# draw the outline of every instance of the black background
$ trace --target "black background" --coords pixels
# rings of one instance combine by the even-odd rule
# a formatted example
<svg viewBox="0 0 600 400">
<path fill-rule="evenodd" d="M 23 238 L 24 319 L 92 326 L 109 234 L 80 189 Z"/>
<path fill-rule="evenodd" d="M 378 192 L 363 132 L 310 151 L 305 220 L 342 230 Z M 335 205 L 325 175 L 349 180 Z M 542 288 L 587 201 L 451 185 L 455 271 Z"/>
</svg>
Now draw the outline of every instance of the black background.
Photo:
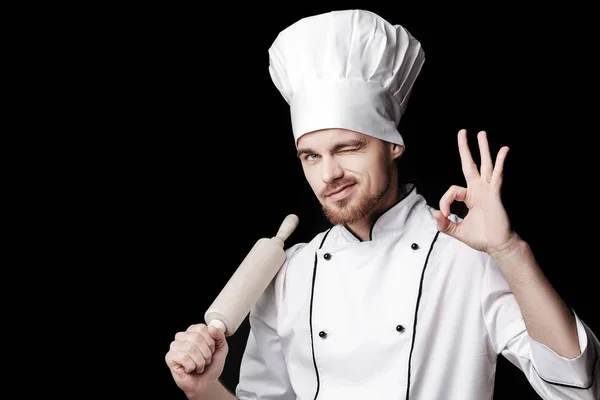
<svg viewBox="0 0 600 400">
<path fill-rule="evenodd" d="M 144 358 L 133 360 L 130 375 L 138 394 L 149 390 L 150 398 L 183 399 L 163 360 L 175 333 L 203 320 L 203 314 L 257 239 L 272 236 L 287 213 L 297 213 L 301 223 L 286 245 L 306 241 L 328 226 L 296 158 L 287 105 L 269 78 L 267 49 L 280 31 L 301 17 L 336 9 L 367 8 L 394 23 L 403 24 L 423 45 L 426 59 L 400 126 L 407 145 L 401 172 L 434 207 L 450 184 L 464 184 L 456 142 L 458 129 L 467 128 L 473 153 L 477 157 L 476 132 L 486 129 L 494 155 L 503 144 L 512 148 L 506 160 L 503 199 L 514 229 L 531 244 L 541 267 L 563 298 L 594 331 L 600 332 L 598 313 L 596 243 L 599 216 L 597 210 L 596 123 L 595 46 L 586 21 L 591 9 L 561 6 L 529 9 L 499 2 L 474 3 L 471 7 L 435 6 L 428 2 L 394 2 L 305 3 L 278 2 L 268 6 L 226 3 L 202 7 L 147 5 L 123 15 L 120 25 L 128 27 L 108 50 L 112 57 L 102 61 L 119 82 L 105 110 L 123 119 L 112 127 L 123 133 L 109 136 L 111 151 L 105 158 L 107 190 L 101 192 L 108 221 L 117 221 L 103 244 L 120 255 L 112 260 L 118 271 L 105 295 L 122 288 L 126 302 L 117 307 L 127 311 L 111 326 L 124 340 L 113 350 L 116 357 L 133 346 Z M 496 399 L 538 399 L 521 372 L 500 357 L 497 376 Z M 246 321 L 229 341 L 230 352 L 222 379 L 231 390 L 235 388 L 248 328 Z"/>
</svg>

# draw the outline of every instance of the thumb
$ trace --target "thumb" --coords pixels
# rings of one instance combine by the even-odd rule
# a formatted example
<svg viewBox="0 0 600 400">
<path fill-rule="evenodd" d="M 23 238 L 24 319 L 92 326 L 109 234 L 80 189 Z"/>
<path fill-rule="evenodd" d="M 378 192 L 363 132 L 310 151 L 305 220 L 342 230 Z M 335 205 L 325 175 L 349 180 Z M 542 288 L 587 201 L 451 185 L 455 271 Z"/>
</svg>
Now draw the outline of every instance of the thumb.
<svg viewBox="0 0 600 400">
<path fill-rule="evenodd" d="M 227 341 L 225 336 L 225 332 L 215 327 L 216 326 L 208 325 L 208 331 L 209 335 L 215 340 L 215 349 L 213 353 L 213 361 L 208 368 L 212 370 L 223 368 L 228 352 L 229 351 Z"/>
<path fill-rule="evenodd" d="M 441 232 L 454 237 L 456 236 L 456 232 L 457 224 L 444 215 L 440 210 L 433 210 L 433 216 L 437 223 L 437 229 Z"/>
<path fill-rule="evenodd" d="M 218 349 L 222 347 L 226 344 L 226 340 L 225 336 L 224 331 L 221 330 L 212 325 L 208 325 L 208 332 L 211 337 L 215 340 L 215 349 Z"/>
</svg>

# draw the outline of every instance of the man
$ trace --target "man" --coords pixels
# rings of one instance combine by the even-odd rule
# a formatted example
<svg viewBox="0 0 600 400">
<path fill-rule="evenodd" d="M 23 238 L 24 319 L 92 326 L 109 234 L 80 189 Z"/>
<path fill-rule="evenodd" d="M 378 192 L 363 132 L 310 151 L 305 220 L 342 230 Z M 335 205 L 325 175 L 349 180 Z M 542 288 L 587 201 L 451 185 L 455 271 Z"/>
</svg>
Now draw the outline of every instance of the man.
<svg viewBox="0 0 600 400">
<path fill-rule="evenodd" d="M 441 199 L 439 210 L 430 207 L 412 184 L 400 184 L 395 163 L 406 148 L 397 127 L 425 57 L 420 43 L 403 27 L 391 24 L 372 12 L 348 9 L 304 18 L 281 32 L 270 49 L 270 72 L 274 83 L 290 106 L 294 137 L 304 174 L 333 226 L 310 241 L 289 247 L 286 262 L 250 314 L 250 330 L 235 396 L 218 382 L 229 349 L 221 331 L 200 323 L 176 335 L 165 358 L 176 383 L 190 399 L 455 399 L 492 400 L 496 359 L 500 353 L 521 370 L 542 399 L 600 399 L 600 342 L 585 323 L 564 304 L 537 264 L 530 247 L 512 230 L 500 197 L 504 162 L 509 148 L 503 147 L 492 161 L 485 132 L 477 134 L 482 166 L 476 167 L 470 152 L 465 130 L 458 131 L 458 146 L 467 187 L 452 186 Z M 449 212 L 453 201 L 463 201 L 470 210 L 463 220 Z"/>
</svg>

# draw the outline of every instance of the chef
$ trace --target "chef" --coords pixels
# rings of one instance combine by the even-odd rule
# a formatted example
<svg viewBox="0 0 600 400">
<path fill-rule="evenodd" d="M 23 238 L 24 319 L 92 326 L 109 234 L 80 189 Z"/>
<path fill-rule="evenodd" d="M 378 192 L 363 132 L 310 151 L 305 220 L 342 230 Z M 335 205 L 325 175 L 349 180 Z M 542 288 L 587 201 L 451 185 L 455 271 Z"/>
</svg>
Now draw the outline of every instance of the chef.
<svg viewBox="0 0 600 400">
<path fill-rule="evenodd" d="M 474 164 L 464 129 L 456 136 L 467 187 L 451 186 L 442 198 L 438 209 L 427 204 L 415 185 L 401 181 L 396 163 L 406 148 L 397 127 L 424 60 L 423 46 L 402 26 L 391 24 L 372 12 L 345 9 L 301 19 L 281 32 L 269 50 L 272 81 L 290 106 L 293 135 L 304 173 L 332 226 L 309 241 L 288 247 L 286 263 L 250 313 L 250 330 L 235 396 L 217 382 L 195 386 L 187 374 L 173 375 L 190 398 L 207 398 L 331 400 L 400 399 L 437 400 L 492 400 L 497 356 L 504 356 L 522 372 L 542 399 L 600 399 L 600 342 L 578 315 L 561 300 L 540 269 L 528 244 L 512 229 L 500 198 L 502 170 L 509 148 L 502 147 L 492 162 L 485 131 L 478 134 L 481 168 Z M 205 369 L 218 378 L 227 349 L 223 335 L 215 330 L 194 326 L 217 352 Z M 463 201 L 470 210 L 464 220 L 449 212 L 452 201 Z M 202 358 L 186 369 L 205 368 Z"/>
</svg>

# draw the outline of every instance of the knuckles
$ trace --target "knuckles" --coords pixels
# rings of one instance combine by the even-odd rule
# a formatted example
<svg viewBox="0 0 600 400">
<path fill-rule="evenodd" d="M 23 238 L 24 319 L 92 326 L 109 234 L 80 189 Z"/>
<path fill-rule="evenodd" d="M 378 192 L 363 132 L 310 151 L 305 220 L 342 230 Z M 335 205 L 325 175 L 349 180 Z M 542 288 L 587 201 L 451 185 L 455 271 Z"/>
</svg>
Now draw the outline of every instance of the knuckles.
<svg viewBox="0 0 600 400">
<path fill-rule="evenodd" d="M 206 324 L 202 323 L 198 324 L 194 324 L 190 325 L 186 331 L 189 332 L 208 332 L 208 327 Z"/>
</svg>

